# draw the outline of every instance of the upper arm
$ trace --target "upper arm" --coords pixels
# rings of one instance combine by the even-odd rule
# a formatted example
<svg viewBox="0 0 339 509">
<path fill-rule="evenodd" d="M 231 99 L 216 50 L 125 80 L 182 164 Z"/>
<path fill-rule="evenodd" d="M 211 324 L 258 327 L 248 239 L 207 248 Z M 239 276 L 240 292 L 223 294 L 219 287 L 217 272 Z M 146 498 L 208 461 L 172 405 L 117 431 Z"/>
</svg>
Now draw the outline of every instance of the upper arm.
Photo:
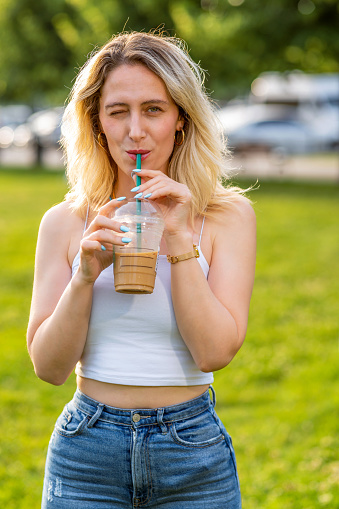
<svg viewBox="0 0 339 509">
<path fill-rule="evenodd" d="M 68 261 L 68 252 L 70 241 L 70 229 L 64 225 L 69 225 L 69 211 L 64 203 L 49 210 L 44 216 L 41 222 L 38 235 L 35 263 L 35 269 L 31 309 L 27 333 L 28 349 L 38 328 L 54 311 L 60 298 L 71 278 L 71 268 Z"/>
<path fill-rule="evenodd" d="M 254 211 L 250 204 L 242 201 L 232 209 L 223 214 L 222 222 L 218 221 L 212 249 L 212 256 L 208 280 L 211 289 L 218 299 L 230 313 L 235 321 L 237 327 L 239 339 L 243 341 L 246 333 L 250 301 L 254 282 L 256 249 L 256 223 Z"/>
</svg>

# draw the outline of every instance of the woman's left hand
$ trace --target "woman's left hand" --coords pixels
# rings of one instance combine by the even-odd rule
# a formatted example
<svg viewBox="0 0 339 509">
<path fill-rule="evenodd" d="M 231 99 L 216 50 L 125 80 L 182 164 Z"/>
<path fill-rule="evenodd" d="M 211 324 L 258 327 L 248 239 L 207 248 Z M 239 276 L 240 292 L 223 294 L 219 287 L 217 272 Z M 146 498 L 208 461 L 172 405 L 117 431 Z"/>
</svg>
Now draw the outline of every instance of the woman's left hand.
<svg viewBox="0 0 339 509">
<path fill-rule="evenodd" d="M 164 236 L 176 235 L 181 232 L 187 232 L 187 227 L 190 211 L 192 196 L 187 186 L 179 183 L 170 178 L 161 171 L 142 169 L 138 174 L 141 178 L 142 183 L 137 193 L 142 193 L 142 197 L 146 197 L 150 200 L 155 201 L 161 210 L 165 223 Z M 136 176 L 134 173 L 134 181 Z"/>
</svg>

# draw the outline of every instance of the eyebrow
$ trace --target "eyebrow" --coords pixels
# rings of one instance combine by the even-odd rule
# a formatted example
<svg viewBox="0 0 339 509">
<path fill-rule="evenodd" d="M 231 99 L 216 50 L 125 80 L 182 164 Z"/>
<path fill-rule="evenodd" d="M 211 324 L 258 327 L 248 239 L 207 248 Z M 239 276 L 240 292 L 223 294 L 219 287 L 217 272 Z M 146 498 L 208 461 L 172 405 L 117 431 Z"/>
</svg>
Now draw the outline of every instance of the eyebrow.
<svg viewBox="0 0 339 509">
<path fill-rule="evenodd" d="M 161 99 L 151 99 L 153 100 L 148 100 L 141 103 L 142 107 L 143 106 L 150 104 L 160 104 L 169 105 L 169 102 Z M 115 103 L 110 103 L 106 105 L 105 104 L 105 109 L 107 109 L 119 106 L 128 106 L 128 104 L 123 102 L 113 102 Z"/>
</svg>

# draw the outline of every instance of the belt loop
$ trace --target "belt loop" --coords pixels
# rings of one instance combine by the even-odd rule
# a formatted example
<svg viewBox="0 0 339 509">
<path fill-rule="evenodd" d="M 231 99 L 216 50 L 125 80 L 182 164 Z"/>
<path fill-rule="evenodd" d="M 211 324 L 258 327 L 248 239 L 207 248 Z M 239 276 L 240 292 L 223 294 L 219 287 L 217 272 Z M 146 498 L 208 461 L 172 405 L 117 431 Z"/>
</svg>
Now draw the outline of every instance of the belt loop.
<svg viewBox="0 0 339 509">
<path fill-rule="evenodd" d="M 89 428 L 93 427 L 95 423 L 100 417 L 105 405 L 101 403 L 99 403 L 97 409 L 95 413 L 91 418 L 88 423 L 87 427 Z"/>
<path fill-rule="evenodd" d="M 158 409 L 157 410 L 157 422 L 160 428 L 161 428 L 162 434 L 166 434 L 167 432 L 167 428 L 163 421 L 164 408 L 160 408 Z"/>
<path fill-rule="evenodd" d="M 210 385 L 209 388 L 211 392 L 212 397 L 212 401 L 213 407 L 214 408 L 216 404 L 216 394 L 214 389 L 212 385 Z"/>
</svg>

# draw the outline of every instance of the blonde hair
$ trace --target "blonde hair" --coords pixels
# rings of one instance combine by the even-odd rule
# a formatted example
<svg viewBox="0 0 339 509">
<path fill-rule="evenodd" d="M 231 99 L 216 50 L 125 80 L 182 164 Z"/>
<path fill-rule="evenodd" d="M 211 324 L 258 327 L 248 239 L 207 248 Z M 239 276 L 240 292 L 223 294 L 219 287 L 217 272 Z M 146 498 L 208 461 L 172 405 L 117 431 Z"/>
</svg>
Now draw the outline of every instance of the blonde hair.
<svg viewBox="0 0 339 509">
<path fill-rule="evenodd" d="M 204 86 L 204 72 L 190 57 L 183 41 L 163 34 L 131 32 L 121 34 L 114 37 L 98 51 L 91 56 L 78 75 L 70 95 L 70 99 L 64 114 L 62 130 L 63 134 L 62 141 L 66 163 L 66 171 L 70 187 L 66 199 L 71 200 L 74 209 L 80 211 L 89 205 L 94 211 L 107 202 L 117 179 L 117 166 L 105 146 L 99 143 L 98 138 L 100 133 L 99 106 L 101 89 L 109 73 L 121 64 L 143 64 L 163 80 L 171 97 L 178 107 L 184 121 L 185 142 L 180 146 L 175 145 L 169 164 L 168 176 L 176 181 L 187 185 L 192 195 L 192 218 L 197 214 L 212 215 L 226 206 L 245 198 L 239 188 L 222 186 L 223 178 L 227 177 L 225 170 L 225 159 L 226 151 L 222 131 L 212 101 L 208 98 Z"/>
</svg>

